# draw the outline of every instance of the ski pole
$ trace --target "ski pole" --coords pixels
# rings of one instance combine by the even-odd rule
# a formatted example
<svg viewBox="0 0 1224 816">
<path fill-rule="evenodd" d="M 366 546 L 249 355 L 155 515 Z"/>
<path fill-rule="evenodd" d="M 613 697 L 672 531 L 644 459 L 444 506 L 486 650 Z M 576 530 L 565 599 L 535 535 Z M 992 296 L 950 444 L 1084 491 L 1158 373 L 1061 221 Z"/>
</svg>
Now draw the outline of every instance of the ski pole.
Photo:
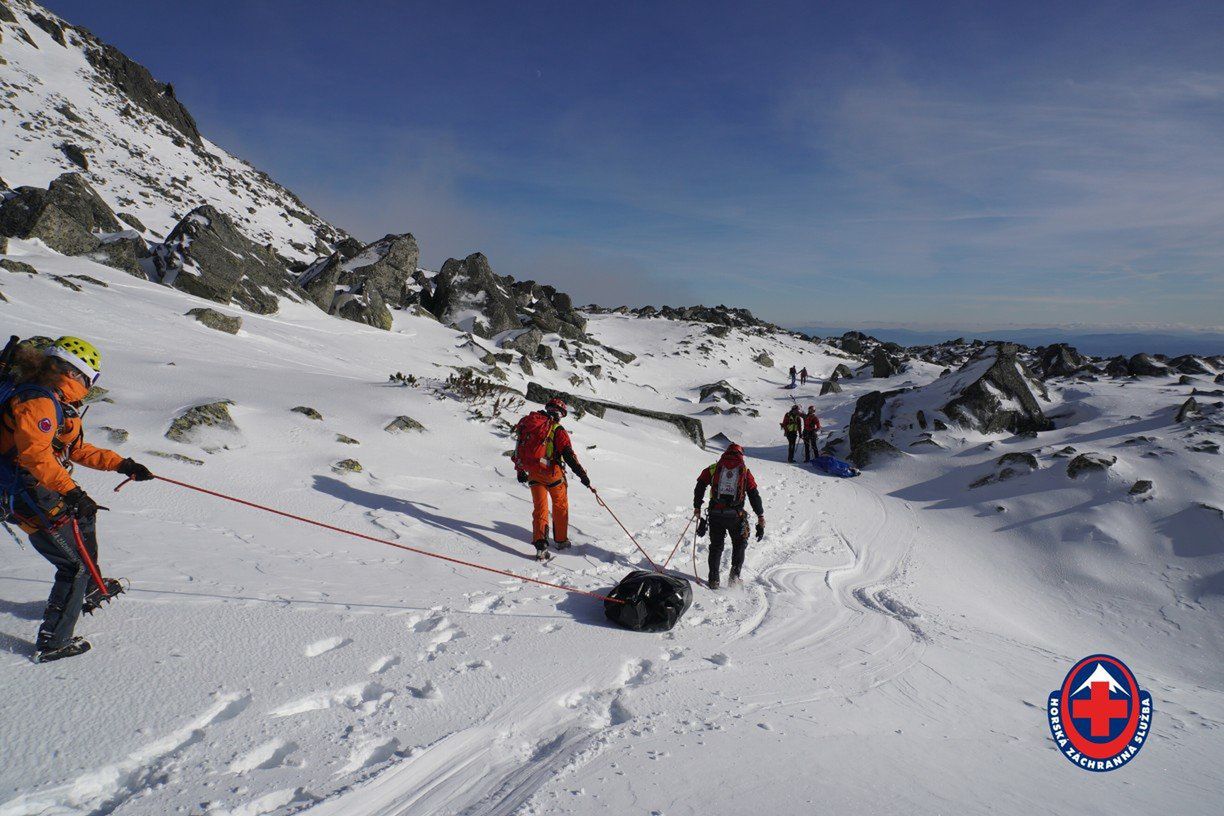
<svg viewBox="0 0 1224 816">
<path fill-rule="evenodd" d="M 655 572 L 660 572 L 659 568 L 653 561 L 645 550 L 641 546 L 636 539 L 623 524 L 612 510 L 604 501 L 597 491 L 592 486 L 591 491 L 595 496 L 599 504 L 606 509 L 616 522 L 630 539 L 650 564 L 652 568 Z"/>
<path fill-rule="evenodd" d="M 71 524 L 74 534 L 77 549 L 83 561 L 87 567 L 94 581 L 104 598 L 109 597 L 109 593 L 97 567 L 90 555 L 84 543 L 77 518 L 73 518 Z"/>
</svg>

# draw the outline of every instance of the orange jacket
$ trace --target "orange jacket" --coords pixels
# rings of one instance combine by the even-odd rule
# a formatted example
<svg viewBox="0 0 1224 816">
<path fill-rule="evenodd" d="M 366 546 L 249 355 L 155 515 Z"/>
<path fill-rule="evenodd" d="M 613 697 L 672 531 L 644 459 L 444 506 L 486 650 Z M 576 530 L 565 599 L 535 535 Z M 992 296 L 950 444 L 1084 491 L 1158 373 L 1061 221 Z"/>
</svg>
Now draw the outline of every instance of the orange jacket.
<svg viewBox="0 0 1224 816">
<path fill-rule="evenodd" d="M 70 462 L 97 470 L 116 471 L 125 459 L 113 451 L 94 446 L 84 441 L 82 421 L 70 410 L 66 410 L 63 425 L 57 428 L 55 406 L 50 398 L 39 396 L 13 399 L 6 409 L 0 427 L 0 453 L 13 452 L 15 462 L 42 486 L 62 495 L 77 487 L 67 467 Z M 55 388 L 65 408 L 77 405 L 87 393 L 87 387 L 66 375 Z"/>
</svg>

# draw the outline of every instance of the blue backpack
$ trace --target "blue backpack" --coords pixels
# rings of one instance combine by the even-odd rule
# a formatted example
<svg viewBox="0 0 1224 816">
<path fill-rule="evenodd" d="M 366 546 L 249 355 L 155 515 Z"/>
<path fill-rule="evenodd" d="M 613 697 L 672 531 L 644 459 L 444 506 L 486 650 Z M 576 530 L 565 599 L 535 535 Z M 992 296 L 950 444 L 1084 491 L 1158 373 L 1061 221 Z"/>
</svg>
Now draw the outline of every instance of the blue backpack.
<svg viewBox="0 0 1224 816">
<path fill-rule="evenodd" d="M 7 519 L 13 514 L 15 501 L 26 491 L 23 476 L 23 472 L 16 463 L 15 450 L 0 451 L 0 520 Z M 31 383 L 20 384 L 15 382 L 9 374 L 0 375 L 0 418 L 8 414 L 10 403 L 13 399 L 30 396 L 41 396 L 51 399 L 55 407 L 57 428 L 64 424 L 64 410 L 55 392 L 47 387 Z"/>
</svg>

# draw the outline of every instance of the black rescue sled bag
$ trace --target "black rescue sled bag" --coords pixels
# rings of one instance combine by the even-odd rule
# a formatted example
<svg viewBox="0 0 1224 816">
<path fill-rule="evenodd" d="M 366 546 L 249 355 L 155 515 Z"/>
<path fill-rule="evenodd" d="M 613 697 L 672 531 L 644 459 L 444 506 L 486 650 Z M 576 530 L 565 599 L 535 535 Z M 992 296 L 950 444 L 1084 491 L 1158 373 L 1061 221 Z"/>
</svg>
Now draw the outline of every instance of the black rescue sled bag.
<svg viewBox="0 0 1224 816">
<path fill-rule="evenodd" d="M 638 570 L 630 573 L 609 593 L 609 597 L 624 602 L 604 601 L 605 617 L 621 626 L 636 631 L 660 632 L 672 629 L 692 603 L 691 585 L 686 579 L 643 570 Z"/>
</svg>

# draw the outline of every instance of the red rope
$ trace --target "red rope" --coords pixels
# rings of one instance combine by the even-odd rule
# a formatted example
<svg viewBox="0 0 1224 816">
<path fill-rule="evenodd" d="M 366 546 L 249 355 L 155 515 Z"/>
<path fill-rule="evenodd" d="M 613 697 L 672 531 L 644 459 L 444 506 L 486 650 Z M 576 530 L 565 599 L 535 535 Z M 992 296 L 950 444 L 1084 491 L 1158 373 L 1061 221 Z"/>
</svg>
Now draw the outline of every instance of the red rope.
<svg viewBox="0 0 1224 816">
<path fill-rule="evenodd" d="M 577 594 L 587 595 L 603 601 L 624 604 L 623 600 L 606 596 L 595 592 L 550 582 L 431 552 L 388 540 L 367 535 L 287 512 L 165 477 L 154 475 L 156 479 L 184 488 L 249 507 L 339 533 L 408 551 L 417 554 L 480 570 Z M 125 482 L 115 489 L 124 486 Z"/>
<path fill-rule="evenodd" d="M 646 559 L 650 564 L 652 568 L 655 572 L 660 572 L 659 568 L 653 561 L 648 554 L 637 541 L 636 539 L 623 524 L 609 506 L 604 502 L 602 498 L 594 488 L 590 488 L 601 506 L 605 508 Z"/>
<path fill-rule="evenodd" d="M 690 516 L 689 520 L 677 541 L 672 551 L 662 565 L 662 569 L 666 570 L 670 561 L 677 551 L 680 545 L 683 541 L 688 530 L 691 526 L 693 521 L 696 516 Z"/>
</svg>

